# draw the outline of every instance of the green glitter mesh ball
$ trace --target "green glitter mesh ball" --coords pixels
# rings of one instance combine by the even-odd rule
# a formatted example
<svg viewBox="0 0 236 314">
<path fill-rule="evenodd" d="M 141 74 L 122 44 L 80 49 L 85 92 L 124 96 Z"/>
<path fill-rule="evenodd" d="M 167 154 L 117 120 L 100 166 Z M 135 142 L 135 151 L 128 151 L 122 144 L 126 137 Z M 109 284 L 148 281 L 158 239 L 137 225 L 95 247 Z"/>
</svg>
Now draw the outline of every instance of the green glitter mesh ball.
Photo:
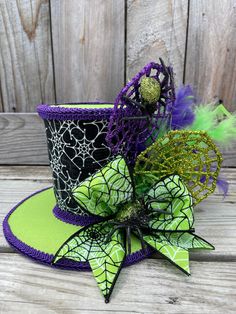
<svg viewBox="0 0 236 314">
<path fill-rule="evenodd" d="M 143 101 L 148 103 L 150 104 L 157 103 L 158 99 L 159 100 L 161 92 L 161 87 L 159 83 L 155 78 L 146 77 L 144 78 L 143 78 L 140 84 L 140 91 L 139 89 Z"/>
</svg>

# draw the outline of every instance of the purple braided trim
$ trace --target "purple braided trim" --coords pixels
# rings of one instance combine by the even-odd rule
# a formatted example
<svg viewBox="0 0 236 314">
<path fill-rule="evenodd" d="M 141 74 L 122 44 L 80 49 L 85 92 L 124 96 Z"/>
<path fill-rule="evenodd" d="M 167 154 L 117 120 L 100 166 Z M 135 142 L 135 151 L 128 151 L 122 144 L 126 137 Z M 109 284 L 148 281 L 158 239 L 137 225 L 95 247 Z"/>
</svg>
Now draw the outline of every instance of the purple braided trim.
<svg viewBox="0 0 236 314">
<path fill-rule="evenodd" d="M 12 232 L 8 223 L 8 220 L 10 216 L 17 208 L 19 206 L 31 197 L 50 188 L 50 187 L 38 191 L 30 195 L 17 204 L 16 206 L 12 208 L 5 218 L 3 222 L 3 232 L 6 239 L 11 246 L 21 253 L 25 255 L 38 262 L 45 264 L 49 264 L 54 267 L 73 270 L 91 270 L 88 262 L 78 262 L 67 259 L 62 259 L 55 265 L 51 265 L 54 255 L 52 254 L 45 253 L 34 248 L 26 244 L 17 238 Z M 129 266 L 138 262 L 151 255 L 155 251 L 151 247 L 147 247 L 146 250 L 141 250 L 133 253 L 127 256 L 124 262 L 124 266 Z"/>
<path fill-rule="evenodd" d="M 84 216 L 76 214 L 63 210 L 56 205 L 53 210 L 53 213 L 55 217 L 64 222 L 67 223 L 80 226 L 86 226 L 94 223 L 103 221 L 103 219 L 101 217 L 97 216 Z"/>
<path fill-rule="evenodd" d="M 45 120 L 53 120 L 53 119 L 65 121 L 63 120 L 108 120 L 113 112 L 113 108 L 94 108 L 94 107 L 90 109 L 86 108 L 69 108 L 61 107 L 54 105 L 43 104 L 39 104 L 37 107 L 37 111 L 40 117 Z M 71 104 L 89 104 L 93 105 L 104 104 L 110 104 L 112 103 L 96 102 L 83 102 L 81 103 L 68 103 Z"/>
</svg>

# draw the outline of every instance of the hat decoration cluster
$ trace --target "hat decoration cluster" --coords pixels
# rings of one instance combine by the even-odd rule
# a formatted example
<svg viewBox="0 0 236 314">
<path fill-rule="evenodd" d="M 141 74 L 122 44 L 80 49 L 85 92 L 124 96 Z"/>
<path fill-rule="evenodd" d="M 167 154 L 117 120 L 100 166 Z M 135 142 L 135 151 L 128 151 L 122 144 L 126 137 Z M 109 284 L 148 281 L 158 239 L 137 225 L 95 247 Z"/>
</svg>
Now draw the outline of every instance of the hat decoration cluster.
<svg viewBox="0 0 236 314">
<path fill-rule="evenodd" d="M 83 211 L 93 216 L 100 217 L 99 221 L 80 229 L 58 248 L 52 263 L 56 264 L 61 259 L 65 258 L 81 262 L 89 262 L 91 269 L 106 302 L 108 302 L 126 256 L 133 253 L 133 240 L 137 238 L 144 253 L 149 247 L 158 252 L 185 273 L 190 275 L 189 260 L 189 249 L 215 249 L 212 245 L 194 233 L 194 207 L 215 190 L 217 184 L 226 195 L 228 183 L 219 176 L 222 160 L 219 148 L 224 144 L 229 144 L 236 134 L 236 118 L 226 110 L 223 105 L 198 105 L 189 86 L 182 86 L 175 95 L 175 91 L 172 68 L 160 60 L 160 64 L 153 62 L 144 67 L 122 90 L 115 101 L 107 136 L 107 141 L 113 153 L 113 159 L 102 168 L 87 178 L 71 191 L 74 199 Z"/>
</svg>

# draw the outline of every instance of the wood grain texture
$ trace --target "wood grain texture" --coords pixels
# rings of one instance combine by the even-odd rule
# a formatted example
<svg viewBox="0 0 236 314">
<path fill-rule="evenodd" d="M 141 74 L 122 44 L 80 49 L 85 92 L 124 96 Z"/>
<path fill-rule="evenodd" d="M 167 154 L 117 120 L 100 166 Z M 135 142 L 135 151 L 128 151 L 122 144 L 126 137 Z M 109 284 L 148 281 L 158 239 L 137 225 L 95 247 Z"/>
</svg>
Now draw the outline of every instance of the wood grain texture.
<svg viewBox="0 0 236 314">
<path fill-rule="evenodd" d="M 128 0 L 127 17 L 127 80 L 132 78 L 136 72 L 141 70 L 146 63 L 157 60 L 161 56 L 167 63 L 171 63 L 174 67 L 175 77 L 177 85 L 181 84 L 183 81 L 184 57 L 185 53 L 186 31 L 187 25 L 187 14 L 188 0 L 178 0 L 180 1 L 168 0 L 164 1 L 160 0 Z"/>
<path fill-rule="evenodd" d="M 0 164 L 48 164 L 48 158 L 46 140 L 44 126 L 42 121 L 37 114 L 25 113 L 14 114 L 12 113 L 2 113 L 0 116 L 0 130 L 1 134 L 0 139 Z"/>
<path fill-rule="evenodd" d="M 186 66 L 186 73 L 185 82 L 193 85 L 195 91 L 200 101 L 207 102 L 215 101 L 222 99 L 229 110 L 236 111 L 236 42 L 235 38 L 236 26 L 236 0 L 190 0 L 189 25 Z"/>
<path fill-rule="evenodd" d="M 30 113 L 23 114 L 23 113 L 16 114 L 10 113 L 0 113 L 0 130 L 1 134 L 0 139 L 0 164 L 15 164 L 19 165 L 26 164 L 46 165 L 49 163 L 47 149 L 45 132 L 43 122 L 36 114 Z M 223 151 L 224 160 L 223 167 L 236 167 L 236 142 L 231 148 Z"/>
<path fill-rule="evenodd" d="M 18 165 L 14 166 L 0 166 L 0 180 L 22 180 L 39 181 L 43 181 L 48 182 L 52 179 L 52 175 L 51 170 L 49 166 L 21 166 Z"/>
<path fill-rule="evenodd" d="M 0 52 L 0 69 L 2 101 L 3 110 L 7 112 L 34 112 L 37 104 L 45 102 L 54 102 L 55 98 L 54 96 L 52 58 L 50 31 L 49 0 L 33 0 L 29 1 L 21 0 L 13 1 L 1 0 L 0 5 L 0 30 L 1 28 L 0 43 L 1 47 Z"/>
<path fill-rule="evenodd" d="M 51 268 L 37 264 L 16 254 L 0 254 L 0 278 L 1 290 L 0 309 L 1 313 L 13 312 L 22 313 L 86 313 L 134 313 L 138 314 L 159 313 L 235 313 L 236 307 L 236 263 L 204 262 L 191 262 L 192 276 L 188 277 L 182 273 L 168 262 L 159 260 L 146 260 L 130 267 L 124 268 L 121 272 L 115 287 L 109 304 L 105 304 L 91 272 L 85 272 L 65 271 Z"/>
<path fill-rule="evenodd" d="M 0 112 L 4 111 L 3 110 L 2 98 L 1 85 L 0 86 Z"/>
<path fill-rule="evenodd" d="M 230 147 L 222 149 L 221 150 L 223 157 L 223 162 L 222 166 L 225 167 L 236 167 L 236 141 L 234 141 Z"/>
<path fill-rule="evenodd" d="M 113 101 L 122 86 L 124 82 L 124 9 L 124 0 L 118 0 L 114 1 L 106 0 L 68 0 L 51 0 L 52 24 L 52 29 L 54 56 L 57 102 L 84 101 L 93 101 L 98 100 Z"/>
<path fill-rule="evenodd" d="M 215 251 L 199 251 L 195 253 L 192 253 L 192 260 L 213 260 L 223 258 L 225 259 L 236 260 L 236 231 L 235 227 L 236 223 L 235 207 L 236 201 L 236 169 L 226 169 L 222 172 L 222 176 L 226 178 L 230 184 L 229 195 L 225 200 L 222 200 L 222 195 L 217 191 L 205 201 L 199 204 L 195 211 L 196 225 L 196 233 L 215 245 L 216 249 Z M 41 167 L 29 166 L 27 167 L 0 167 L 0 188 L 1 192 L 0 205 L 0 222 L 2 222 L 8 211 L 21 200 L 38 190 L 42 189 L 51 185 L 52 183 L 49 167 Z M 5 252 L 13 252 L 13 250 L 9 248 L 2 234 L 0 232 L 0 251 Z M 159 258 L 161 256 L 154 256 Z"/>
<path fill-rule="evenodd" d="M 236 219 L 235 211 L 236 197 L 236 169 L 223 169 L 222 174 L 230 183 L 229 196 L 222 203 L 222 198 L 217 191 L 205 201 L 201 203 L 195 211 L 197 233 L 215 244 L 216 252 L 192 253 L 190 264 L 192 276 L 188 277 L 167 261 L 160 259 L 160 256 L 145 260 L 135 265 L 122 269 L 109 304 L 105 304 L 93 278 L 91 272 L 83 272 L 67 271 L 44 266 L 22 256 L 11 249 L 4 239 L 0 230 L 0 313 L 76 313 L 80 311 L 86 314 L 95 312 L 100 313 L 162 313 L 235 313 L 236 307 L 236 233 L 235 229 Z M 0 188 L 1 192 L 0 205 L 0 222 L 14 204 L 34 191 L 47 186 L 51 183 L 49 167 L 20 166 L 6 167 L 0 166 Z"/>
</svg>

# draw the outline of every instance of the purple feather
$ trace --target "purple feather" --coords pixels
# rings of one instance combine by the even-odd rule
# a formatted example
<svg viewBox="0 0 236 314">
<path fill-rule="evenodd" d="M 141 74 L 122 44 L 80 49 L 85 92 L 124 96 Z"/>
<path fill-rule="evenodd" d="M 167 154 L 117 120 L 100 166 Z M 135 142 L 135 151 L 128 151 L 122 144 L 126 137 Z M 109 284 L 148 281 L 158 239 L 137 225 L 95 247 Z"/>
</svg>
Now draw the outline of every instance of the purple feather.
<svg viewBox="0 0 236 314">
<path fill-rule="evenodd" d="M 223 194 L 223 198 L 225 198 L 227 196 L 229 187 L 229 183 L 224 179 L 222 177 L 218 177 L 217 181 L 216 182 L 219 192 Z M 200 179 L 200 182 L 203 183 L 206 181 L 206 176 L 204 175 L 202 175 Z M 209 179 L 209 182 L 212 182 L 213 180 L 213 179 L 211 176 Z"/>
<path fill-rule="evenodd" d="M 227 196 L 229 187 L 229 183 L 223 178 L 219 176 L 217 179 L 216 184 L 218 188 L 219 192 L 223 194 L 223 198 L 225 198 Z M 200 179 L 201 184 L 202 183 L 205 183 L 206 179 L 206 175 L 203 174 Z M 211 175 L 209 178 L 209 183 L 211 183 L 213 182 L 213 178 Z M 211 171 L 215 171 L 216 170 L 215 167 L 210 167 Z M 206 172 L 206 166 L 204 166 L 203 169 L 204 172 Z"/>
<path fill-rule="evenodd" d="M 187 126 L 192 124 L 194 120 L 195 116 L 192 108 L 195 103 L 195 98 L 192 89 L 190 85 L 186 85 L 179 88 L 177 92 L 176 98 L 173 107 L 172 112 L 172 116 L 171 129 L 182 129 Z"/>
<path fill-rule="evenodd" d="M 225 198 L 227 196 L 229 187 L 229 183 L 225 180 L 224 179 L 219 177 L 217 180 L 217 184 L 219 191 L 219 192 L 223 193 L 223 197 Z"/>
</svg>

